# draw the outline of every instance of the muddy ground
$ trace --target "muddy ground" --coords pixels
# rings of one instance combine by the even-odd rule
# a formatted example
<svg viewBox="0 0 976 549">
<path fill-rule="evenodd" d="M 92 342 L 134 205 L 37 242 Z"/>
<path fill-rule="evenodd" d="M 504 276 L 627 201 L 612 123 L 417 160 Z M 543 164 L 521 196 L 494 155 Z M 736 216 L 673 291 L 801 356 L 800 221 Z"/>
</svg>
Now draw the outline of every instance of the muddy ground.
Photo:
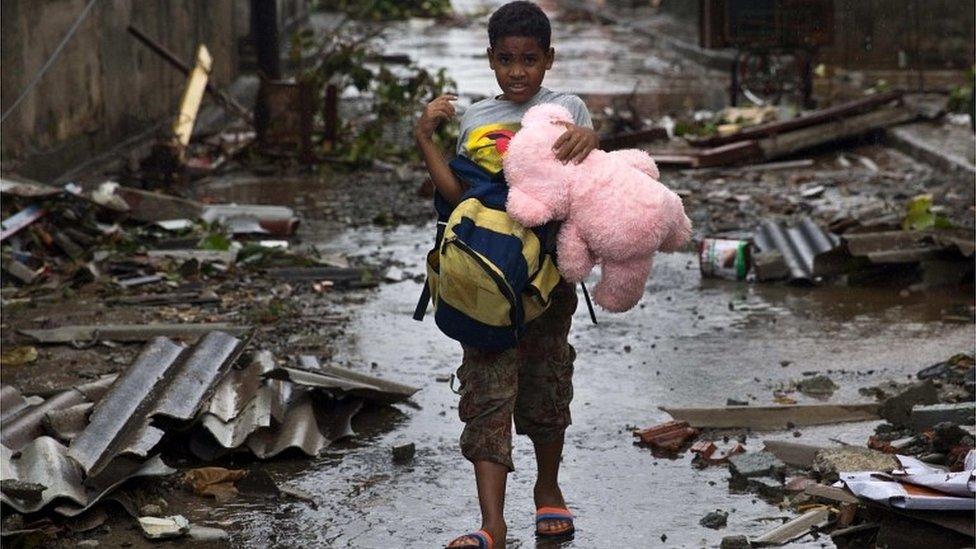
<svg viewBox="0 0 976 549">
<path fill-rule="evenodd" d="M 15 329 L 103 321 L 250 321 L 258 327 L 250 348 L 272 350 L 281 361 L 293 361 L 301 353 L 422 388 L 408 404 L 364 409 L 354 420 L 355 438 L 336 444 L 315 460 L 294 454 L 266 462 L 230 457 L 215 465 L 266 470 L 278 483 L 304 489 L 314 500 L 243 497 L 224 504 L 189 494 L 175 478 L 134 483 L 128 493 L 140 503 L 164 501 L 166 514 L 182 514 L 195 523 L 227 529 L 230 539 L 209 545 L 241 547 L 436 547 L 478 526 L 479 517 L 471 467 L 458 453 L 457 397 L 446 382 L 459 363 L 459 347 L 438 332 L 431 318 L 420 324 L 410 318 L 422 285 L 422 259 L 433 237 L 431 201 L 417 194 L 424 175 L 420 167 L 370 168 L 351 173 L 325 168 L 315 173 L 237 169 L 178 191 L 199 199 L 289 205 L 303 218 L 291 247 L 344 257 L 353 265 L 400 268 L 403 280 L 367 290 L 314 292 L 310 283 L 280 283 L 243 269 L 209 275 L 203 282 L 222 298 L 215 306 L 109 307 L 104 302 L 114 290 L 99 286 L 27 300 L 15 292 L 4 292 L 2 345 L 24 342 Z M 727 468 L 694 469 L 688 455 L 661 459 L 633 443 L 632 430 L 669 419 L 658 406 L 721 406 L 730 398 L 771 405 L 774 390 L 815 373 L 827 375 L 841 387 L 827 402 L 864 402 L 857 389 L 891 379 L 904 379 L 924 367 L 974 347 L 971 318 L 973 287 L 904 292 L 901 288 L 801 287 L 701 279 L 695 254 L 690 250 L 659 257 L 641 307 L 620 316 L 597 312 L 600 325 L 592 325 L 581 303 L 570 338 L 577 351 L 573 424 L 568 433 L 561 484 L 570 507 L 578 517 L 576 537 L 559 547 L 715 547 L 724 535 L 760 533 L 791 514 L 750 495 L 729 492 Z M 720 231 L 748 231 L 763 219 L 808 216 L 825 225 L 847 215 L 870 220 L 901 211 L 907 198 L 932 191 L 954 222 L 972 227 L 973 186 L 868 139 L 810 152 L 811 166 L 784 170 L 758 170 L 749 167 L 687 171 L 664 170 L 662 182 L 681 192 L 698 237 Z M 102 373 L 122 370 L 137 353 L 139 345 L 86 347 L 44 346 L 36 363 L 3 369 L 4 380 L 27 393 L 49 394 Z M 530 445 L 523 439 L 516 443 L 516 472 L 509 478 L 509 547 L 552 547 L 533 538 L 531 489 L 534 478 Z M 183 545 L 183 541 L 148 543 L 120 506 L 107 502 L 107 522 L 86 532 L 64 533 L 44 545 L 72 548 L 81 540 L 96 540 L 104 547 Z M 770 438 L 821 444 L 864 444 L 876 422 L 768 433 L 743 433 L 752 452 Z M 698 519 L 716 508 L 730 511 L 728 527 L 716 531 L 700 527 Z M 393 464 L 390 447 L 405 442 L 416 443 L 417 456 L 408 464 Z M 179 469 L 202 465 L 171 448 L 166 457 Z M 426 24 L 413 35 L 416 50 L 430 53 Z M 796 546 L 831 547 L 829 538 L 805 539 Z M 803 198 L 802 192 L 823 185 L 817 196 Z M 636 40 L 621 59 L 633 61 Z M 447 42 L 469 35 L 448 30 Z M 586 50 L 597 53 L 609 35 Z"/>
</svg>

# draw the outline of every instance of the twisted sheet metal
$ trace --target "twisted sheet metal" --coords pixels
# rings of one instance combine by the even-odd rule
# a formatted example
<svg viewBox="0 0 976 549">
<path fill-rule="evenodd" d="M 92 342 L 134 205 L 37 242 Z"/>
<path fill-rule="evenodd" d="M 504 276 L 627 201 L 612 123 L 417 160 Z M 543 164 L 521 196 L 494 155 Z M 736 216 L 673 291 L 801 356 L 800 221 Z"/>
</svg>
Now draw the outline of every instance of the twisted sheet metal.
<svg viewBox="0 0 976 549">
<path fill-rule="evenodd" d="M 817 276 L 814 266 L 814 260 L 819 255 L 832 250 L 840 244 L 840 239 L 835 235 L 825 232 L 808 217 L 804 217 L 793 227 L 787 228 L 774 221 L 767 221 L 761 224 L 754 234 L 754 243 L 762 252 L 777 250 L 782 256 L 790 272 L 790 279 L 794 281 L 813 281 Z"/>
<path fill-rule="evenodd" d="M 185 422 L 193 418 L 217 382 L 227 370 L 241 351 L 242 341 L 222 332 L 211 332 L 202 338 L 194 347 L 186 348 L 166 338 L 156 338 L 144 347 L 135 361 L 120 377 L 94 409 L 88 427 L 72 442 L 68 454 L 79 462 L 87 474 L 95 475 L 120 455 L 146 456 L 163 436 L 163 430 L 149 423 L 154 420 L 175 423 Z"/>
<path fill-rule="evenodd" d="M 5 446 L 0 446 L 0 481 L 15 481 L 20 484 L 31 483 L 39 485 L 40 494 L 32 494 L 29 490 L 16 493 L 11 490 L 0 490 L 0 502 L 22 513 L 34 513 L 54 503 L 59 503 L 54 511 L 67 516 L 75 516 L 87 510 L 96 503 L 106 494 L 129 479 L 142 476 L 158 476 L 172 474 L 175 470 L 166 466 L 157 455 L 144 463 L 133 463 L 114 471 L 107 477 L 86 479 L 80 466 L 67 454 L 67 448 L 51 437 L 41 436 L 25 446 L 18 454 Z"/>
<path fill-rule="evenodd" d="M 329 365 L 316 367 L 315 371 L 285 367 L 280 367 L 267 374 L 269 378 L 288 380 L 300 385 L 326 389 L 331 389 L 381 403 L 388 404 L 399 402 L 408 399 L 420 389 L 418 388 L 394 382 L 345 368 Z M 302 357 L 302 365 L 308 367 L 319 363 L 308 359 L 311 357 Z"/>
<path fill-rule="evenodd" d="M 113 374 L 62 392 L 45 400 L 34 400 L 35 404 L 23 407 L 23 401 L 31 402 L 30 398 L 25 400 L 14 388 L 6 388 L 0 393 L 3 403 L 4 413 L 2 419 L 3 429 L 0 438 L 4 446 L 14 451 L 19 450 L 44 433 L 42 422 L 46 414 L 81 404 L 98 402 L 118 376 Z M 8 406 L 12 410 L 7 413 Z M 11 403 L 7 403 L 9 398 Z"/>
</svg>

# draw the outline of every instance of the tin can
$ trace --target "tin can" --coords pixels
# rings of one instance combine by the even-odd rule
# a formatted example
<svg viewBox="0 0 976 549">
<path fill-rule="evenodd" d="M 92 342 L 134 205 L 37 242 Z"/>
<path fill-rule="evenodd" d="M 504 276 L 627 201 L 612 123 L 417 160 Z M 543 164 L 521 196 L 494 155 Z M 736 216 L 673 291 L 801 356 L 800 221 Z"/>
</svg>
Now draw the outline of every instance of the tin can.
<svg viewBox="0 0 976 549">
<path fill-rule="evenodd" d="M 744 280 L 748 273 L 750 266 L 749 242 L 745 240 L 723 239 L 717 238 L 704 238 L 699 245 L 699 253 L 700 269 L 703 277 L 723 278 L 733 280 Z"/>
</svg>

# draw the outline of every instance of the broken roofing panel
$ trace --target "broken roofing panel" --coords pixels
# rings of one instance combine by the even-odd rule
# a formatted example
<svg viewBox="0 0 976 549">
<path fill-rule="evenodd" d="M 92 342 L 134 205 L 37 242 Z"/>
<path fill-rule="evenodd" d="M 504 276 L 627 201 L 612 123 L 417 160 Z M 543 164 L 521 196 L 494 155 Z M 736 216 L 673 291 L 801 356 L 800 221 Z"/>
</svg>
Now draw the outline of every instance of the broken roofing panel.
<svg viewBox="0 0 976 549">
<path fill-rule="evenodd" d="M 362 400 L 348 397 L 329 401 L 330 405 L 324 406 L 319 402 L 314 401 L 312 393 L 306 392 L 297 396 L 289 409 L 283 423 L 275 428 L 267 428 L 256 431 L 247 439 L 247 446 L 260 460 L 273 457 L 289 449 L 298 449 L 310 456 L 316 456 L 333 441 L 352 435 L 351 419 L 362 408 Z"/>
<path fill-rule="evenodd" d="M 38 511 L 56 499 L 66 499 L 81 505 L 87 504 L 87 497 L 82 486 L 83 474 L 78 464 L 67 455 L 66 448 L 53 438 L 42 436 L 23 447 L 17 460 L 13 458 L 15 452 L 5 446 L 0 447 L 0 479 L 0 501 L 23 513 Z M 15 491 L 9 487 L 18 485 L 23 488 Z M 30 484 L 36 484 L 34 492 L 29 489 Z"/>
<path fill-rule="evenodd" d="M 389 404 L 405 400 L 409 398 L 420 389 L 361 373 L 340 366 L 320 366 L 314 371 L 285 367 L 278 368 L 267 374 L 269 378 L 289 380 L 297 384 L 328 389 L 333 389 L 382 403 Z M 303 365 L 318 364 L 303 356 Z"/>
<path fill-rule="evenodd" d="M 814 280 L 819 274 L 815 272 L 814 261 L 817 256 L 834 249 L 839 245 L 840 239 L 835 235 L 825 232 L 808 217 L 803 217 L 795 227 L 787 228 L 773 221 L 766 221 L 755 231 L 754 240 L 757 247 L 764 252 L 775 250 L 780 253 L 789 269 L 791 280 Z"/>
<path fill-rule="evenodd" d="M 62 392 L 27 408 L 21 407 L 18 412 L 3 416 L 3 429 L 0 439 L 4 445 L 14 451 L 19 450 L 36 438 L 43 434 L 43 422 L 45 415 L 51 412 L 64 409 L 87 402 L 97 402 L 116 379 L 116 375 L 110 375 Z M 3 399 L 7 398 L 9 391 L 3 393 Z"/>
<path fill-rule="evenodd" d="M 43 399 L 36 397 L 25 398 L 15 387 L 6 385 L 0 388 L 0 422 L 5 423 L 12 417 L 29 407 L 43 402 Z"/>
<path fill-rule="evenodd" d="M 224 333 L 211 331 L 197 345 L 188 349 L 166 338 L 157 338 L 145 347 L 134 362 L 112 387 L 92 413 L 89 425 L 72 443 L 68 453 L 78 461 L 87 472 L 94 475 L 120 455 L 129 454 L 144 456 L 162 439 L 163 431 L 149 423 L 156 415 L 178 421 L 191 420 L 216 381 L 227 370 L 242 348 L 242 341 Z"/>
<path fill-rule="evenodd" d="M 221 380 L 202 415 L 201 424 L 223 448 L 232 449 L 243 445 L 247 438 L 259 428 L 271 426 L 272 418 L 279 422 L 283 422 L 291 394 L 292 385 L 284 381 L 264 379 L 264 374 L 274 369 L 274 359 L 268 351 L 260 351 L 246 368 L 239 370 L 233 370 Z"/>
</svg>

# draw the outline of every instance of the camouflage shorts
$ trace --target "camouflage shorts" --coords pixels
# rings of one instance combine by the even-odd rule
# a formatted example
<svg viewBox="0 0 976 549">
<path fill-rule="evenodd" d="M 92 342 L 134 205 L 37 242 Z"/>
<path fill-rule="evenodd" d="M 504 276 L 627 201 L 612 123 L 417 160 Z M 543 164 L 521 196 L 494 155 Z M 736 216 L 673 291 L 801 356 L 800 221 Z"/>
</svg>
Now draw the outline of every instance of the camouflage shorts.
<svg viewBox="0 0 976 549">
<path fill-rule="evenodd" d="M 513 418 L 517 433 L 527 435 L 535 444 L 558 440 L 571 422 L 569 406 L 573 395 L 572 379 L 575 351 L 568 341 L 568 334 L 577 302 L 574 286 L 562 281 L 553 292 L 551 305 L 543 315 L 529 324 L 518 346 L 502 352 L 490 352 L 463 346 L 463 361 L 457 373 L 460 384 L 459 416 L 465 424 L 460 440 L 462 454 L 471 461 L 490 461 L 502 464 L 513 470 L 512 451 L 512 428 Z"/>
</svg>

